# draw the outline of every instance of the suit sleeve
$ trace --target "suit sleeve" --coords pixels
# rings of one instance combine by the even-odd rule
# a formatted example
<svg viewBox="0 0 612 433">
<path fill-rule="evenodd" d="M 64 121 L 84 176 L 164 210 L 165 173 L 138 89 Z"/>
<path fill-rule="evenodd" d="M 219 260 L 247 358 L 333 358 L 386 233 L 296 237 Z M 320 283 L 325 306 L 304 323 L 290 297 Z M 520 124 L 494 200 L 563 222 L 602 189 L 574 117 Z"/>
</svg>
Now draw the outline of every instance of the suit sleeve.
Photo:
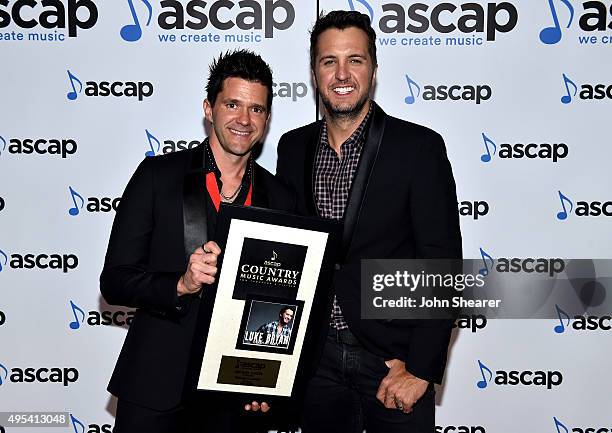
<svg viewBox="0 0 612 433">
<path fill-rule="evenodd" d="M 413 186 L 411 190 L 411 212 L 417 249 L 416 250 L 417 258 L 437 258 L 458 259 L 462 258 L 462 245 L 457 206 L 456 189 L 451 166 L 446 154 L 444 142 L 441 136 L 434 133 L 428 141 L 424 143 L 417 161 L 414 165 L 415 171 Z M 405 361 L 407 370 L 416 376 L 432 382 L 440 383 L 444 372 L 452 328 L 453 320 L 432 320 L 416 320 Z"/>
<path fill-rule="evenodd" d="M 111 233 L 104 266 L 100 279 L 100 290 L 106 301 L 110 304 L 147 309 L 160 314 L 175 313 L 182 308 L 182 302 L 179 302 L 176 289 L 180 274 L 172 272 L 151 272 L 148 268 L 150 243 L 155 223 L 153 208 L 155 198 L 154 189 L 154 158 L 146 158 L 140 164 L 127 185 L 118 208 Z"/>
<path fill-rule="evenodd" d="M 287 186 L 290 186 L 290 182 L 288 174 L 289 172 L 288 163 L 289 165 L 289 154 L 287 134 L 283 134 L 281 137 L 277 146 L 277 156 L 276 177 L 281 180 L 281 182 Z"/>
</svg>

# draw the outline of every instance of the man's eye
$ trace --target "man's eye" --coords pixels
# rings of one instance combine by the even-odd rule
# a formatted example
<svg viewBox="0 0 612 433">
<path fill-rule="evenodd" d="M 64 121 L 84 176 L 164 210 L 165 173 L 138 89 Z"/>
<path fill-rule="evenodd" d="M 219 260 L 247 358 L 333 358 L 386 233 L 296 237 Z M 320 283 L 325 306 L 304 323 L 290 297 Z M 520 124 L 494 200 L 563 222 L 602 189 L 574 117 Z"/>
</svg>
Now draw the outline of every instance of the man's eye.
<svg viewBox="0 0 612 433">
<path fill-rule="evenodd" d="M 254 107 L 253 110 L 256 113 L 264 113 L 264 109 L 261 107 Z"/>
<path fill-rule="evenodd" d="M 351 59 L 351 63 L 357 64 L 361 64 L 362 62 L 362 60 L 360 59 Z"/>
<path fill-rule="evenodd" d="M 233 103 L 227 103 L 226 106 L 228 108 L 233 109 L 237 107 L 237 104 Z"/>
<path fill-rule="evenodd" d="M 330 59 L 326 60 L 325 60 L 323 64 L 326 65 L 330 65 L 334 63 L 334 60 Z"/>
</svg>

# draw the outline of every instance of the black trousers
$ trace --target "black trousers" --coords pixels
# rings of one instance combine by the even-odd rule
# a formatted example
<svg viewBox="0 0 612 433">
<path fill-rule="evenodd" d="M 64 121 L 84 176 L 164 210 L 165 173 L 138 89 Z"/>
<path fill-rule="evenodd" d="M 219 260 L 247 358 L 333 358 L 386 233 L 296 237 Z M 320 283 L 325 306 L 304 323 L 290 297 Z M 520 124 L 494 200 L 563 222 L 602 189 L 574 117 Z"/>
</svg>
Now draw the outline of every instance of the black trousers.
<svg viewBox="0 0 612 433">
<path fill-rule="evenodd" d="M 411 413 L 406 414 L 396 409 L 388 409 L 376 399 L 376 394 L 381 381 L 387 374 L 389 370 L 383 358 L 366 351 L 349 331 L 338 331 L 332 328 L 327 338 L 320 364 L 316 373 L 308 385 L 305 401 L 302 424 L 302 433 L 362 433 L 364 429 L 369 433 L 433 433 L 435 428 L 435 392 L 432 384 L 420 400 L 415 404 Z"/>
<path fill-rule="evenodd" d="M 169 410 L 159 411 L 134 404 L 121 399 L 118 400 L 115 423 L 113 433 L 254 433 L 267 432 L 273 415 L 258 413 L 247 413 L 236 402 L 231 403 L 221 399 L 199 398 Z"/>
</svg>

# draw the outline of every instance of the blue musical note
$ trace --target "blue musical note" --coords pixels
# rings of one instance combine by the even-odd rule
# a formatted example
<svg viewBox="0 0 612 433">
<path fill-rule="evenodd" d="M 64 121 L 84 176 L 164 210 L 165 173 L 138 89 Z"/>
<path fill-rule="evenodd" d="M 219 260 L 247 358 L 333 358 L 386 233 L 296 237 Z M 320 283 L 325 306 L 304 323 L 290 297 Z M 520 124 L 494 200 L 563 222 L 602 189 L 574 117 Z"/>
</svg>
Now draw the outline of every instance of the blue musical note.
<svg viewBox="0 0 612 433">
<path fill-rule="evenodd" d="M 561 97 L 561 102 L 564 104 L 568 104 L 572 101 L 572 97 L 576 95 L 578 90 L 578 88 L 575 83 L 571 80 L 564 74 L 563 73 L 563 78 L 567 94 Z M 569 88 L 570 84 L 573 88 L 574 89 L 573 94 L 574 95 L 570 95 L 570 92 Z"/>
<path fill-rule="evenodd" d="M 561 429 L 563 429 L 563 432 L 565 433 L 569 433 L 569 429 L 563 424 L 555 417 L 553 417 L 553 418 L 557 432 L 558 433 L 562 433 Z"/>
<path fill-rule="evenodd" d="M 4 365 L 0 364 L 0 370 L 1 368 L 4 372 L 4 379 L 0 374 L 0 385 L 2 385 L 4 380 L 8 377 L 8 370 Z"/>
<path fill-rule="evenodd" d="M 74 207 L 70 208 L 68 212 L 70 216 L 75 216 L 79 214 L 81 208 L 83 207 L 84 203 L 84 198 L 70 186 L 69 187 L 69 191 L 71 195 L 71 197 L 73 201 Z M 78 198 L 81 202 L 80 206 L 78 206 L 76 202 L 76 198 Z"/>
<path fill-rule="evenodd" d="M 151 150 L 145 152 L 145 156 L 148 157 L 154 157 L 159 150 L 161 145 L 160 144 L 159 140 L 155 137 L 146 129 L 145 130 L 149 144 Z M 154 149 L 153 145 L 153 141 L 156 142 L 156 149 Z"/>
<path fill-rule="evenodd" d="M 370 4 L 365 0 L 355 0 L 359 3 L 365 7 L 368 11 L 369 16 L 371 21 L 373 21 L 374 15 L 373 9 L 372 8 Z M 349 6 L 352 11 L 356 11 L 355 6 L 353 0 L 348 0 Z"/>
<path fill-rule="evenodd" d="M 3 265 L 5 265 L 8 263 L 8 256 L 1 250 L 0 249 L 0 254 L 4 259 L 4 264 L 1 263 L 3 262 L 0 262 L 0 271 L 1 273 L 3 269 Z"/>
<path fill-rule="evenodd" d="M 483 162 L 487 162 L 491 161 L 492 154 L 489 148 L 490 143 L 493 147 L 493 156 L 496 152 L 497 147 L 496 144 L 483 133 L 482 132 L 482 136 L 485 146 L 486 150 L 485 154 L 481 155 L 481 161 Z"/>
<path fill-rule="evenodd" d="M 70 330 L 71 329 L 75 330 L 80 328 L 80 324 L 84 321 L 85 317 L 85 312 L 80 308 L 71 300 L 70 301 L 70 305 L 74 316 L 74 320 L 69 323 Z M 81 317 L 80 321 L 77 316 L 77 312 L 79 312 L 81 316 Z"/>
<path fill-rule="evenodd" d="M 72 89 L 72 91 L 67 94 L 67 98 L 70 100 L 75 100 L 80 92 L 82 91 L 83 84 L 82 83 L 79 79 L 68 70 L 67 71 Z M 79 91 L 77 92 L 74 84 L 75 80 L 79 85 Z"/>
<path fill-rule="evenodd" d="M 142 28 L 139 22 L 137 14 L 134 7 L 133 0 L 127 0 L 134 23 L 123 26 L 120 31 L 120 35 L 125 41 L 132 42 L 136 41 L 140 39 L 142 35 Z M 140 0 L 144 3 L 148 10 L 148 17 L 146 25 L 149 27 L 153 12 L 152 7 L 148 0 Z"/>
<path fill-rule="evenodd" d="M 573 202 L 567 197 L 560 192 L 562 191 L 558 191 L 559 196 L 563 210 L 557 213 L 557 218 L 560 220 L 565 220 L 568 216 L 568 212 L 569 212 L 570 214 L 573 209 Z M 566 207 L 565 205 L 566 201 L 568 203 L 570 207 L 568 211 Z"/>
<path fill-rule="evenodd" d="M 562 316 L 564 316 L 567 320 L 567 326 L 569 326 L 570 320 L 570 319 L 569 315 L 565 312 L 556 304 L 555 305 L 560 324 L 554 327 L 554 331 L 559 334 L 564 332 L 565 330 L 565 326 L 563 322 Z"/>
<path fill-rule="evenodd" d="M 3 151 L 6 149 L 6 141 L 1 135 L 0 138 L 1 143 L 2 141 L 3 147 L 2 145 L 2 150 L 1 152 L 0 150 L 0 154 L 1 156 L 2 152 Z"/>
<path fill-rule="evenodd" d="M 479 360 L 478 361 L 479 369 L 483 379 L 477 382 L 477 387 L 481 389 L 483 389 L 487 387 L 488 383 L 492 378 L 494 373 Z M 484 373 L 485 371 L 489 373 L 489 379 L 487 380 Z"/>
<path fill-rule="evenodd" d="M 404 100 L 406 104 L 413 104 L 418 96 L 420 95 L 420 90 L 421 92 L 420 86 L 407 75 L 405 75 L 408 85 L 408 90 L 409 88 L 410 95 L 406 96 Z M 417 89 L 417 93 L 416 97 L 415 97 L 412 85 L 414 85 Z"/>
<path fill-rule="evenodd" d="M 82 423 L 76 418 L 71 414 L 70 415 L 70 416 L 74 432 L 77 433 L 85 433 L 85 427 L 83 423 Z M 77 429 L 77 425 L 80 427 L 80 431 L 78 430 Z"/>
<path fill-rule="evenodd" d="M 487 263 L 486 259 L 489 259 L 492 268 L 494 263 L 494 259 L 481 248 L 480 249 L 481 257 L 483 261 L 484 267 L 479 270 L 479 274 L 483 276 L 487 276 L 489 273 L 490 269 L 487 265 Z"/>
<path fill-rule="evenodd" d="M 539 37 L 541 41 L 545 44 L 555 44 L 559 42 L 562 38 L 562 34 L 560 25 L 557 13 L 554 5 L 553 0 L 548 0 L 554 24 L 553 26 L 544 28 L 540 33 Z M 570 27 L 573 20 L 574 14 L 574 9 L 571 3 L 567 0 L 561 0 L 570 11 L 570 17 L 567 24 L 566 28 Z"/>
</svg>

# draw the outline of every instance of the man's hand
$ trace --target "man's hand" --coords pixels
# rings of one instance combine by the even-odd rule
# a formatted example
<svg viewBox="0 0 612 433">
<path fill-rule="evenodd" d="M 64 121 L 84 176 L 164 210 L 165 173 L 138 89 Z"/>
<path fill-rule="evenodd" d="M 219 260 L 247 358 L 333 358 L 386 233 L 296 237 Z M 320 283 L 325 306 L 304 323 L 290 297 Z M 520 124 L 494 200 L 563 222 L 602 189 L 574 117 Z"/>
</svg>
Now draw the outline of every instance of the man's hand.
<svg viewBox="0 0 612 433">
<path fill-rule="evenodd" d="M 177 293 L 179 296 L 196 293 L 201 290 L 203 284 L 210 284 L 214 283 L 217 270 L 217 258 L 221 251 L 220 247 L 213 241 L 209 241 L 201 247 L 198 247 L 190 257 L 187 270 L 183 276 L 179 280 L 177 286 Z"/>
<path fill-rule="evenodd" d="M 405 413 L 410 413 L 414 404 L 420 399 L 427 389 L 428 382 L 413 375 L 405 369 L 405 363 L 397 359 L 393 359 L 385 362 L 390 369 L 387 375 L 381 382 L 376 395 L 377 399 L 383 403 L 386 408 L 402 410 Z"/>
<path fill-rule="evenodd" d="M 257 401 L 253 401 L 253 402 L 245 404 L 244 409 L 246 411 L 251 411 L 256 412 L 260 410 L 264 413 L 268 411 L 270 408 L 269 404 L 266 402 L 262 402 L 260 405 Z"/>
</svg>

